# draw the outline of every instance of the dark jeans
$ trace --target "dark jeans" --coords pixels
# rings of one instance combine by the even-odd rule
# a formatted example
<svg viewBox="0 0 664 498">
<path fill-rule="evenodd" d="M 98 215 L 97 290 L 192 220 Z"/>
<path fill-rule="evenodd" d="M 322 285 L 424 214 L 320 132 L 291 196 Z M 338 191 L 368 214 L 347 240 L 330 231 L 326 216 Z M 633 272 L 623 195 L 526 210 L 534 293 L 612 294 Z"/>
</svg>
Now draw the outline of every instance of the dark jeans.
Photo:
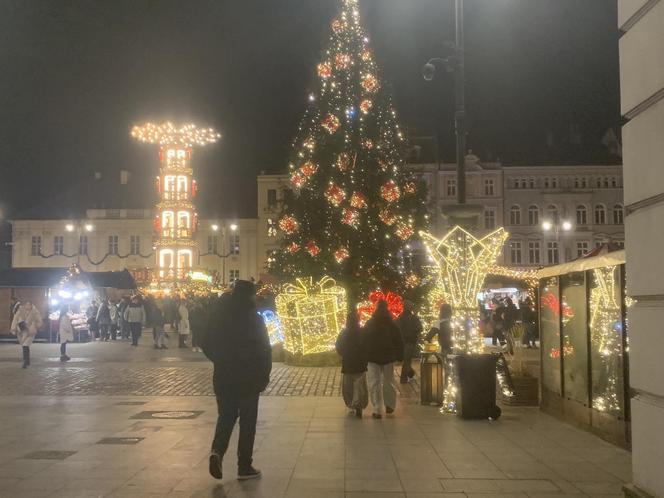
<svg viewBox="0 0 664 498">
<path fill-rule="evenodd" d="M 218 416 L 214 439 L 212 443 L 212 450 L 217 452 L 223 457 L 226 452 L 233 429 L 238 418 L 240 428 L 237 453 L 238 457 L 238 468 L 245 468 L 251 465 L 256 428 L 258 409 L 259 393 L 245 397 L 223 396 L 217 396 Z"/>
<path fill-rule="evenodd" d="M 116 340 L 117 338 L 117 333 L 118 329 L 117 325 L 113 324 L 110 325 L 110 330 L 111 340 Z"/>
<path fill-rule="evenodd" d="M 101 339 L 105 341 L 109 340 L 109 331 L 110 325 L 108 324 L 100 324 L 99 327 L 100 327 L 100 331 Z"/>
<path fill-rule="evenodd" d="M 492 345 L 496 345 L 499 343 L 502 345 L 506 343 L 503 329 L 494 329 L 492 337 Z"/>
<path fill-rule="evenodd" d="M 404 347 L 403 360 L 400 380 L 404 382 L 411 378 L 415 375 L 415 371 L 412 367 L 412 359 L 415 355 L 418 346 L 414 343 L 404 343 Z"/>
<path fill-rule="evenodd" d="M 137 322 L 130 322 L 129 325 L 131 333 L 132 340 L 132 344 L 137 346 L 138 344 L 138 340 L 141 334 L 142 328 L 142 324 Z"/>
<path fill-rule="evenodd" d="M 65 342 L 60 344 L 60 352 L 61 356 L 65 356 L 66 354 L 66 347 L 67 343 Z"/>
</svg>

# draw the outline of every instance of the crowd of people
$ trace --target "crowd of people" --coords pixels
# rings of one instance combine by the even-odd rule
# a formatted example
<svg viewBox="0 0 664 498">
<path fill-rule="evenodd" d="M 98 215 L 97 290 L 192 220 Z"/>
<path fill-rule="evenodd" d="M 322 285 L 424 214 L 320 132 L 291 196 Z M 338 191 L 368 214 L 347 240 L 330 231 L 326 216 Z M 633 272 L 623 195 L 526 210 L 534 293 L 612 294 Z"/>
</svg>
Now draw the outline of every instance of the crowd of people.
<svg viewBox="0 0 664 498">
<path fill-rule="evenodd" d="M 514 327 L 519 323 L 522 325 L 521 338 L 523 345 L 529 348 L 535 348 L 537 335 L 537 315 L 532 300 L 528 297 L 519 303 L 518 308 L 509 296 L 502 300 L 496 298 L 492 299 L 490 309 L 480 308 L 480 327 L 481 331 L 485 337 L 492 337 L 492 345 L 505 345 L 510 334 L 514 335 Z"/>
<path fill-rule="evenodd" d="M 103 342 L 122 340 L 130 340 L 133 347 L 137 347 L 144 329 L 152 329 L 154 349 L 168 349 L 169 338 L 176 338 L 178 348 L 190 348 L 196 352 L 202 352 L 200 345 L 200 337 L 206 326 L 211 297 L 173 298 L 168 297 L 157 299 L 151 296 L 144 297 L 138 293 L 115 301 L 108 299 L 92 300 L 85 311 L 86 326 L 90 339 Z M 11 321 L 10 332 L 16 336 L 22 349 L 23 359 L 22 368 L 27 368 L 30 364 L 30 346 L 44 324 L 44 319 L 36 306 L 30 302 L 21 302 L 14 297 L 10 305 Z M 70 304 L 63 304 L 58 308 L 56 330 L 60 345 L 60 362 L 66 362 L 71 359 L 67 354 L 67 344 L 75 341 L 75 326 L 72 319 L 74 310 Z"/>
</svg>

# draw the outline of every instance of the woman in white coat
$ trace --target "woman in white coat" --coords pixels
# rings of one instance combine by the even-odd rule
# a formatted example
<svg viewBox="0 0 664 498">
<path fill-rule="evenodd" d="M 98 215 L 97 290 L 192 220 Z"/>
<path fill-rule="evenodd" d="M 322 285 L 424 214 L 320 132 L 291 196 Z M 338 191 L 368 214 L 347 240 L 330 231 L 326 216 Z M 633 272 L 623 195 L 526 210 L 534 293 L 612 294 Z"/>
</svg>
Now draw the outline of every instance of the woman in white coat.
<svg viewBox="0 0 664 498">
<path fill-rule="evenodd" d="M 27 368 L 30 364 L 30 346 L 42 325 L 42 318 L 38 310 L 29 301 L 20 306 L 14 317 L 11 327 L 11 331 L 17 338 L 19 343 L 22 347 L 23 359 L 23 364 L 22 368 Z"/>
<path fill-rule="evenodd" d="M 185 348 L 187 339 L 190 334 L 189 313 L 188 309 L 186 305 L 186 302 L 183 298 L 179 303 L 177 311 L 178 313 L 178 322 L 179 344 L 179 348 Z"/>
<path fill-rule="evenodd" d="M 60 361 L 65 362 L 71 359 L 66 353 L 67 342 L 74 342 L 74 331 L 70 316 L 69 315 L 69 310 L 68 306 L 64 306 L 60 309 L 59 324 L 60 352 Z"/>
</svg>

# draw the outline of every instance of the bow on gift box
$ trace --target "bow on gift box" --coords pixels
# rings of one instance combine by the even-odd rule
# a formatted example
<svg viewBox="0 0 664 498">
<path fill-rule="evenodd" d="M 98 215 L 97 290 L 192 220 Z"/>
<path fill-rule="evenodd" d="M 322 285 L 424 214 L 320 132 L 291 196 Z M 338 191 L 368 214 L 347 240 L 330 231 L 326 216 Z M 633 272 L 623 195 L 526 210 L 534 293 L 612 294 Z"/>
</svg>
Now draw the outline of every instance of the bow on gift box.
<svg viewBox="0 0 664 498">
<path fill-rule="evenodd" d="M 376 309 L 378 302 L 382 300 L 386 301 L 388 308 L 388 310 L 394 319 L 398 318 L 403 312 L 403 300 L 401 296 L 392 292 L 383 293 L 382 291 L 372 291 L 369 296 L 369 300 L 358 304 L 358 316 L 359 320 L 362 325 L 371 318 Z"/>
<path fill-rule="evenodd" d="M 289 295 L 289 297 L 303 298 L 310 295 L 323 294 L 338 295 L 340 291 L 345 294 L 344 289 L 336 285 L 336 280 L 326 276 L 314 284 L 312 277 L 304 278 L 297 278 L 295 283 L 284 284 L 283 293 Z"/>
</svg>

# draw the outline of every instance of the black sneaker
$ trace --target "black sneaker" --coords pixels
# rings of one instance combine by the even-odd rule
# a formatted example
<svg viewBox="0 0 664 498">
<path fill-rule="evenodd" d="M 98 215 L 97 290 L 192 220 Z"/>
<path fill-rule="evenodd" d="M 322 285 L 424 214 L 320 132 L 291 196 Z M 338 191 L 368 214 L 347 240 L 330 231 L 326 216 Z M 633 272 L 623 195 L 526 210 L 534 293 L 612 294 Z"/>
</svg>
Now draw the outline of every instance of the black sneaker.
<svg viewBox="0 0 664 498">
<path fill-rule="evenodd" d="M 210 475 L 216 479 L 222 479 L 223 474 L 222 473 L 222 458 L 217 451 L 212 451 L 209 458 L 209 471 Z"/>
<path fill-rule="evenodd" d="M 386 407 L 385 412 L 386 410 L 386 414 L 389 414 L 387 415 L 394 413 L 394 408 L 388 407 Z"/>
<path fill-rule="evenodd" d="M 238 469 L 238 480 L 246 480 L 258 478 L 261 476 L 261 471 L 257 469 L 250 465 L 246 468 Z"/>
<path fill-rule="evenodd" d="M 382 417 L 383 416 L 379 413 L 372 413 L 372 418 L 375 419 L 381 419 Z"/>
</svg>

